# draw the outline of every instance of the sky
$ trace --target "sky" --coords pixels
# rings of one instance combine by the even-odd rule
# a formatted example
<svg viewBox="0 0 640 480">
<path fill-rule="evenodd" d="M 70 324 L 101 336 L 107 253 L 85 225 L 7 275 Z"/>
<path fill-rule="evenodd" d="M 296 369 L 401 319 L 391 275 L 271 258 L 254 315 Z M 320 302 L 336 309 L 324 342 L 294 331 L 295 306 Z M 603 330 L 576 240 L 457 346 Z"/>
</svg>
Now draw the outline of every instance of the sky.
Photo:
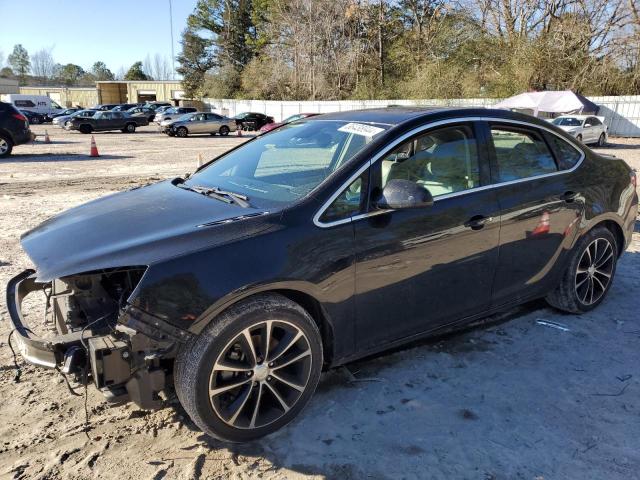
<svg viewBox="0 0 640 480">
<path fill-rule="evenodd" d="M 103 61 L 115 75 L 122 66 L 126 71 L 135 61 L 143 61 L 148 54 L 153 57 L 157 53 L 164 55 L 169 59 L 171 55 L 171 42 L 169 12 L 169 0 L 0 0 L 0 47 L 5 63 L 15 44 L 22 44 L 31 55 L 42 48 L 52 48 L 52 54 L 56 62 L 61 64 L 74 63 L 88 70 L 97 61 Z M 180 50 L 180 34 L 186 26 L 186 18 L 193 10 L 197 0 L 171 0 L 173 15 L 174 53 L 178 54 Z"/>
</svg>

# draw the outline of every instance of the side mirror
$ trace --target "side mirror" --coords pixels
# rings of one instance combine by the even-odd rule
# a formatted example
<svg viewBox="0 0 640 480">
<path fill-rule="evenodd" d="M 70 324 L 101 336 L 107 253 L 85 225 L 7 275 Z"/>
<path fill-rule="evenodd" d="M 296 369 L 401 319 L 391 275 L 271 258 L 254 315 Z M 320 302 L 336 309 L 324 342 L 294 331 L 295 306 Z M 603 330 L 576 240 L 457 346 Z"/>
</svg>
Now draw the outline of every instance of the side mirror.
<svg viewBox="0 0 640 480">
<path fill-rule="evenodd" d="M 405 209 L 427 207 L 432 206 L 434 202 L 431 194 L 428 189 L 412 181 L 400 179 L 393 179 L 388 182 L 384 188 L 381 196 L 376 203 L 379 209 Z"/>
</svg>

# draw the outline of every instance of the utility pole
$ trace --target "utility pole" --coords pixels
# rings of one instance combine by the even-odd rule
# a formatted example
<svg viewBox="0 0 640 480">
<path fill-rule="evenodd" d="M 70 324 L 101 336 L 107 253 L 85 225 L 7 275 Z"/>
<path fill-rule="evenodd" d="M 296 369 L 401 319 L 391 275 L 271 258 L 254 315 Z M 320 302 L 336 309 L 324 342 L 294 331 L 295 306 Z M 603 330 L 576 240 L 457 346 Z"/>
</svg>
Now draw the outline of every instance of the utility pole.
<svg viewBox="0 0 640 480">
<path fill-rule="evenodd" d="M 169 2 L 169 6 L 170 28 L 171 50 L 172 71 L 171 76 L 171 80 L 175 80 L 175 65 L 174 42 L 173 30 L 172 11 L 172 0 L 168 0 Z"/>
</svg>

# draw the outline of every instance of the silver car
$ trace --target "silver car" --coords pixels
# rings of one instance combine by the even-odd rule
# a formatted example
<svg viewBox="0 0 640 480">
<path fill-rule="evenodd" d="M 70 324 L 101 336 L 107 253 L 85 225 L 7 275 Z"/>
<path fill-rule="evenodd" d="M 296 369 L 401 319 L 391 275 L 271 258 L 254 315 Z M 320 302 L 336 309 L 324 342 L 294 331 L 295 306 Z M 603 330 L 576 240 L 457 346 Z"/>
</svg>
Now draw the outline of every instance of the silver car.
<svg viewBox="0 0 640 480">
<path fill-rule="evenodd" d="M 163 127 L 163 131 L 169 135 L 174 135 L 180 137 L 186 137 L 191 134 L 209 134 L 213 135 L 218 134 L 225 136 L 232 132 L 236 131 L 236 120 L 213 113 L 196 112 L 196 113 L 185 115 Z"/>
<path fill-rule="evenodd" d="M 153 121 L 159 124 L 163 121 L 173 119 L 185 114 L 190 113 L 194 113 L 198 110 L 194 107 L 171 107 L 161 112 L 156 111 L 156 114 Z"/>
</svg>

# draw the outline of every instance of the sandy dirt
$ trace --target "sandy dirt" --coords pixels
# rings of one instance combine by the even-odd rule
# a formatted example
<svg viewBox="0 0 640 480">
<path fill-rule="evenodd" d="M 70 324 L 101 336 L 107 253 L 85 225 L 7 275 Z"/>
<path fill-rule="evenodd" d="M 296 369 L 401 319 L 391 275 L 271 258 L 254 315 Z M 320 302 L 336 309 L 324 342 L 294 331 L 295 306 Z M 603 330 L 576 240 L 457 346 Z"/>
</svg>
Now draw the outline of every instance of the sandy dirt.
<svg viewBox="0 0 640 480">
<path fill-rule="evenodd" d="M 627 479 L 638 478 L 640 467 L 640 354 L 640 233 L 635 233 L 633 243 L 620 261 L 615 281 L 606 301 L 592 313 L 579 316 L 560 315 L 539 301 L 491 319 L 490 323 L 458 334 L 420 343 L 323 374 L 318 391 L 300 418 L 273 436 L 247 445 L 229 446 L 207 439 L 190 421 L 175 400 L 169 400 L 165 408 L 150 413 L 130 405 L 111 407 L 92 386 L 86 391 L 91 430 L 84 435 L 84 396 L 71 396 L 59 373 L 23 365 L 21 381 L 17 384 L 7 339 L 9 332 L 4 294 L 0 309 L 0 478 L 80 479 L 319 478 L 354 479 Z M 207 159 L 243 141 L 235 137 L 168 138 L 150 126 L 133 135 L 109 133 L 95 134 L 101 158 L 89 158 L 89 137 L 38 125 L 32 129 L 42 135 L 46 127 L 54 143 L 18 146 L 12 159 L 0 162 L 0 285 L 31 264 L 19 245 L 19 235 L 57 212 L 106 194 L 193 171 L 200 153 Z M 607 150 L 640 168 L 640 141 L 614 139 Z M 26 304 L 29 317 L 41 318 L 39 301 Z M 568 332 L 539 324 L 538 319 L 556 322 L 567 327 Z"/>
</svg>

